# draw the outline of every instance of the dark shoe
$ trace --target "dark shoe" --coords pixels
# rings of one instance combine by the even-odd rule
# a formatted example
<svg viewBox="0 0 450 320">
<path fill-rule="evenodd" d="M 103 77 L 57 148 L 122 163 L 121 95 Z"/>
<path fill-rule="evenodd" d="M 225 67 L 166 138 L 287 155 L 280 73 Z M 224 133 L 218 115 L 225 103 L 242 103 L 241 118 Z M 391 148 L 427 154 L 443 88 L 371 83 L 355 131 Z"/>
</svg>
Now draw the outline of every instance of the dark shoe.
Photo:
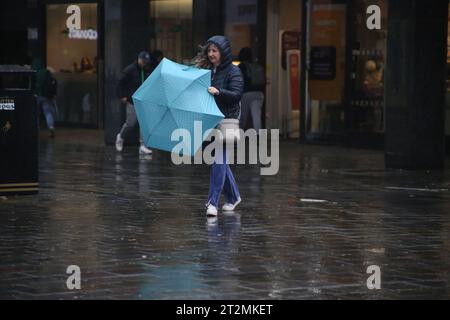
<svg viewBox="0 0 450 320">
<path fill-rule="evenodd" d="M 49 137 L 52 138 L 56 137 L 55 136 L 55 130 L 56 129 L 52 128 L 51 127 Z"/>
</svg>

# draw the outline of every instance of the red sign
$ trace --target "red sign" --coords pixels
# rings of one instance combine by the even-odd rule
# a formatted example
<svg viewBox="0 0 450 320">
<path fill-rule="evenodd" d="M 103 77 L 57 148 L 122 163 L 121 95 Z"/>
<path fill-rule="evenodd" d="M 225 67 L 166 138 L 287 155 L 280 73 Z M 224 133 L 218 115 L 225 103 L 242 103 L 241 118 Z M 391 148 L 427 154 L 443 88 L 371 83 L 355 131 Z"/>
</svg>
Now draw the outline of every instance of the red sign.
<svg viewBox="0 0 450 320">
<path fill-rule="evenodd" d="M 299 93 L 300 87 L 300 83 L 299 74 L 300 76 L 299 67 L 299 61 L 300 59 L 299 54 L 294 54 L 294 53 L 289 55 L 289 72 L 290 82 L 291 104 L 291 109 L 294 110 L 299 110 L 300 108 L 300 97 Z"/>
<path fill-rule="evenodd" d="M 286 60 L 287 60 L 286 55 L 288 50 L 300 50 L 300 40 L 301 34 L 300 32 L 290 31 L 286 31 L 282 33 L 282 65 L 283 69 L 286 69 L 287 65 Z"/>
</svg>

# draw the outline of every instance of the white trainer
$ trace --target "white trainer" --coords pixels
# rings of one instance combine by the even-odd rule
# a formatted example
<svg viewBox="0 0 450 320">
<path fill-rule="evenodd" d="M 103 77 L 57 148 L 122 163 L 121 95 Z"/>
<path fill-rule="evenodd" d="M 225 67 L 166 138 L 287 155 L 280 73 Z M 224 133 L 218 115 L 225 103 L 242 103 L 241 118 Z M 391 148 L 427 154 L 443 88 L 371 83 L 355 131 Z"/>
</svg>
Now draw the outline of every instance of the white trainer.
<svg viewBox="0 0 450 320">
<path fill-rule="evenodd" d="M 210 203 L 207 207 L 207 210 L 206 215 L 209 216 L 217 216 L 218 212 L 217 208 L 211 204 Z"/>
<path fill-rule="evenodd" d="M 116 138 L 116 142 L 115 143 L 116 149 L 118 152 L 122 152 L 123 150 L 123 139 L 122 139 L 120 134 L 121 133 L 117 134 Z"/>
<path fill-rule="evenodd" d="M 223 211 L 234 211 L 234 210 L 241 201 L 241 198 L 237 198 L 239 199 L 233 204 L 225 203 L 222 208 Z"/>
<path fill-rule="evenodd" d="M 152 150 L 143 145 L 141 145 L 139 149 L 139 153 L 142 154 L 152 154 Z"/>
</svg>

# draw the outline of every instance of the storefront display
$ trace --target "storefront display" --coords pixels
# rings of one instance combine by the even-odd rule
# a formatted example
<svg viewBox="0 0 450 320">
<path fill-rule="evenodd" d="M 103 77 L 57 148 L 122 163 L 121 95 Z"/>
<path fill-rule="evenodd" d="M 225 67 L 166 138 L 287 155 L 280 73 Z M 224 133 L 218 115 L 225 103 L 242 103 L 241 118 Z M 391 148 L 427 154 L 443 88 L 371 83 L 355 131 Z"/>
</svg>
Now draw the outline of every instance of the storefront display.
<svg viewBox="0 0 450 320">
<path fill-rule="evenodd" d="M 355 37 L 352 50 L 352 60 L 351 69 L 352 77 L 350 85 L 351 89 L 349 98 L 352 115 L 351 131 L 370 133 L 384 133 L 384 68 L 386 52 L 387 24 L 387 1 L 378 0 L 376 1 L 361 0 L 355 2 L 355 18 L 354 22 Z M 376 29 L 372 30 L 367 28 L 366 23 L 367 15 L 366 10 L 369 5 L 377 5 L 381 11 L 381 29 Z"/>
<path fill-rule="evenodd" d="M 386 52 L 388 0 L 359 0 L 351 2 L 343 1 L 309 0 L 308 5 L 309 10 L 307 15 L 309 24 L 307 45 L 308 53 L 308 64 L 306 108 L 306 120 L 305 124 L 307 136 L 311 140 L 343 140 L 347 136 L 366 134 L 371 136 L 382 134 L 384 130 L 384 68 Z M 380 8 L 380 29 L 367 28 L 367 22 L 368 16 L 367 7 L 375 5 Z"/>
<path fill-rule="evenodd" d="M 94 127 L 98 126 L 98 103 L 97 98 L 98 94 L 97 53 L 98 40 L 97 15 L 97 3 L 86 3 L 72 4 L 50 4 L 46 5 L 47 29 L 47 66 L 53 73 L 58 82 L 58 93 L 56 103 L 58 108 L 55 120 L 61 124 Z"/>
</svg>

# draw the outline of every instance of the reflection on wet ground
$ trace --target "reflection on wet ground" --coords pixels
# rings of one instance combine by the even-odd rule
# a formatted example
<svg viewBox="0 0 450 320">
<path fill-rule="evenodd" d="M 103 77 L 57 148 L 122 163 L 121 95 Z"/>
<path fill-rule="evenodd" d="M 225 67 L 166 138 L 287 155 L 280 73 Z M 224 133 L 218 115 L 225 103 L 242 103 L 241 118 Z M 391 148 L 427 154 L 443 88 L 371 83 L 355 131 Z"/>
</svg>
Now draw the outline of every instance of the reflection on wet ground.
<svg viewBox="0 0 450 320">
<path fill-rule="evenodd" d="M 76 136 L 81 133 L 74 131 L 72 139 L 42 140 L 40 150 L 40 194 L 35 196 L 0 198 L 0 298 L 53 299 L 380 299 L 449 298 L 450 242 L 450 183 L 448 172 L 426 172 L 384 171 L 383 152 L 329 147 L 300 145 L 294 141 L 281 143 L 280 170 L 278 176 L 259 176 L 259 166 L 234 166 L 243 201 L 234 214 L 219 214 L 218 218 L 206 219 L 204 205 L 209 185 L 209 168 L 205 166 L 172 165 L 168 153 L 155 151 L 153 156 L 139 156 L 136 147 L 129 147 L 120 155 L 112 148 Z M 78 265 L 81 269 L 81 290 L 69 291 L 66 286 L 68 265 Z M 377 264 L 381 269 L 381 290 L 367 289 L 367 267 Z"/>
</svg>

